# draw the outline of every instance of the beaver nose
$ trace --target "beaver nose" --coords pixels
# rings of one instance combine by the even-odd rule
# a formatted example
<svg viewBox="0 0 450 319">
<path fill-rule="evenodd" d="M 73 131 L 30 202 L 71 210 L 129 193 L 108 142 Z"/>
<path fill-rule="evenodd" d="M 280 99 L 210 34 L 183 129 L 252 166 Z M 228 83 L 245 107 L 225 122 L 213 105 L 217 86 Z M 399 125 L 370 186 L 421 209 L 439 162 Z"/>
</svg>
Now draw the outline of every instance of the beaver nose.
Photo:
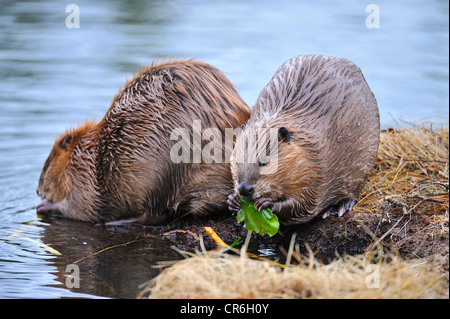
<svg viewBox="0 0 450 319">
<path fill-rule="evenodd" d="M 251 198 L 254 192 L 254 186 L 247 183 L 243 182 L 239 184 L 238 189 L 239 194 L 244 197 Z"/>
</svg>

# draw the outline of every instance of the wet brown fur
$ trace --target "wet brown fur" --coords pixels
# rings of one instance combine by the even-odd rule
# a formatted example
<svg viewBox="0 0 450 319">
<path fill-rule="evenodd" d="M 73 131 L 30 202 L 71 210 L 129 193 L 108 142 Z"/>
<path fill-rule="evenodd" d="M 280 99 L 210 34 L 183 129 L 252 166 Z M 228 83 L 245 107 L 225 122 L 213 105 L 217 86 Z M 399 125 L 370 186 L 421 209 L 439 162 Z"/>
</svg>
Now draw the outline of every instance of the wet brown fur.
<svg viewBox="0 0 450 319">
<path fill-rule="evenodd" d="M 100 122 L 88 122 L 76 129 L 70 130 L 57 139 L 43 169 L 39 182 L 38 195 L 57 205 L 59 211 L 69 218 L 91 221 L 107 221 L 142 216 L 145 223 L 154 224 L 164 223 L 184 214 L 202 215 L 226 211 L 226 197 L 233 189 L 229 163 L 174 164 L 170 159 L 170 149 L 177 141 L 170 140 L 170 133 L 176 128 L 185 128 L 188 132 L 192 131 L 193 120 L 200 120 L 203 128 L 219 128 L 223 134 L 224 128 L 236 128 L 247 121 L 250 111 L 227 78 L 217 69 L 205 63 L 189 60 L 155 63 L 143 69 L 131 79 L 115 97 L 110 108 Z M 69 141 L 64 144 L 64 139 L 69 136 Z"/>
<path fill-rule="evenodd" d="M 283 64 L 260 94 L 252 110 L 251 116 L 246 126 L 236 143 L 236 147 L 246 151 L 248 147 L 248 134 L 258 128 L 276 128 L 285 127 L 290 133 L 290 142 L 278 141 L 278 165 L 275 173 L 267 174 L 255 163 L 236 163 L 236 157 L 232 158 L 231 166 L 237 194 L 239 184 L 244 182 L 254 186 L 253 200 L 260 198 L 269 198 L 273 200 L 273 210 L 284 224 L 304 223 L 333 206 L 337 206 L 348 200 L 356 201 L 363 186 L 374 164 L 379 142 L 379 115 L 376 101 L 359 68 L 347 59 L 315 55 L 294 57 Z M 263 148 L 258 147 L 257 158 L 261 157 Z"/>
</svg>

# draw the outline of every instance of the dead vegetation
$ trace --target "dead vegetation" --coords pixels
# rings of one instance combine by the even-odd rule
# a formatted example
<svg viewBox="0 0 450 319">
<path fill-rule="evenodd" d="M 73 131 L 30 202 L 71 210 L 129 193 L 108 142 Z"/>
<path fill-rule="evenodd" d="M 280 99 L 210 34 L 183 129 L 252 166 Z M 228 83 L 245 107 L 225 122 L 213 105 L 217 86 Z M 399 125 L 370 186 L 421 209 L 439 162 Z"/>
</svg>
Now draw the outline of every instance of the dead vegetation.
<svg viewBox="0 0 450 319">
<path fill-rule="evenodd" d="M 448 297 L 444 274 L 430 266 L 426 261 L 418 259 L 406 261 L 391 253 L 374 254 L 368 258 L 363 255 L 352 256 L 348 255 L 337 259 L 328 264 L 321 264 L 313 255 L 309 257 L 296 255 L 298 265 L 282 268 L 267 261 L 251 260 L 244 252 L 239 256 L 221 253 L 208 252 L 204 254 L 192 255 L 188 258 L 164 270 L 161 275 L 143 285 L 144 289 L 138 297 L 161 298 L 279 298 L 443 298 Z"/>
<path fill-rule="evenodd" d="M 423 257 L 436 253 L 448 256 L 449 210 L 449 132 L 448 127 L 436 129 L 430 124 L 417 127 L 393 129 L 382 132 L 376 168 L 366 184 L 363 194 L 352 215 L 354 220 L 361 224 L 374 240 L 390 244 L 406 258 Z M 372 225 L 378 226 L 370 232 L 367 228 Z"/>
<path fill-rule="evenodd" d="M 419 126 L 386 130 L 381 133 L 381 140 L 376 166 L 361 195 L 361 199 L 352 212 L 339 219 L 328 222 L 319 221 L 294 229 L 299 235 L 296 240 L 292 240 L 287 256 L 287 267 L 277 265 L 270 261 L 255 260 L 242 253 L 238 255 L 211 252 L 207 253 L 190 254 L 189 258 L 164 269 L 161 274 L 143 286 L 140 297 L 161 298 L 448 298 L 449 215 L 449 131 L 447 125 L 424 124 Z M 336 252 L 341 248 L 340 256 L 328 263 L 322 263 L 317 257 L 318 248 L 332 242 Z M 355 241 L 364 246 L 362 253 L 351 251 Z M 373 279 L 371 270 L 379 275 L 379 282 L 367 282 Z"/>
</svg>

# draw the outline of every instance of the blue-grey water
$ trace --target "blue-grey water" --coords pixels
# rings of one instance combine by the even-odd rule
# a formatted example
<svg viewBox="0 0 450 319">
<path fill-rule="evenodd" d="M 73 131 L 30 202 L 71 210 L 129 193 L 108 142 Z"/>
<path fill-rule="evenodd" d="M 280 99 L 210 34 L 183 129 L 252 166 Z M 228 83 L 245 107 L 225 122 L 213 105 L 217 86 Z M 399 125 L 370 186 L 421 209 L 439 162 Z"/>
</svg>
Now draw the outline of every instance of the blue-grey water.
<svg viewBox="0 0 450 319">
<path fill-rule="evenodd" d="M 111 297 L 134 297 L 140 284 L 158 273 L 149 266 L 159 261 L 176 258 L 177 254 L 170 249 L 171 241 L 163 242 L 150 249 L 139 242 L 145 230 L 129 231 L 61 220 L 48 222 L 37 217 L 34 210 L 39 201 L 35 192 L 41 169 L 57 134 L 90 118 L 101 119 L 116 93 L 133 74 L 156 58 L 175 57 L 191 57 L 208 62 L 222 70 L 235 85 L 247 104 L 252 105 L 260 91 L 283 62 L 296 55 L 315 53 L 345 57 L 355 62 L 362 70 L 378 101 L 383 127 L 419 120 L 448 122 L 449 106 L 449 3 L 444 0 L 422 1 L 376 1 L 379 11 L 379 28 L 369 28 L 366 19 L 372 12 L 365 12 L 369 2 L 352 0 L 332 1 L 255 1 L 245 0 L 183 1 L 179 0 L 143 1 L 109 0 L 100 1 L 74 0 L 79 9 L 79 28 L 68 28 L 66 6 L 71 2 L 59 1 L 33 1 L 19 2 L 1 0 L 0 5 L 0 298 Z M 68 289 L 66 266 L 103 248 L 131 242 L 79 262 L 81 274 L 80 288 Z M 43 243 L 59 251 L 62 255 L 56 256 L 37 243 Z M 69 19 L 69 26 L 76 20 Z"/>
</svg>

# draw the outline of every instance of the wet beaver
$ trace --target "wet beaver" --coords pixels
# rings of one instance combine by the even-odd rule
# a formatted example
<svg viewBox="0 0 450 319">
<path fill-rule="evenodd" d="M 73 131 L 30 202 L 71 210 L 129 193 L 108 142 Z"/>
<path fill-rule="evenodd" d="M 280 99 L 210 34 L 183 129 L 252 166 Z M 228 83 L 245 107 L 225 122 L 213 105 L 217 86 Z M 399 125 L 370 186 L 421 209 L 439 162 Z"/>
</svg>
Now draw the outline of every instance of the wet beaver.
<svg viewBox="0 0 450 319">
<path fill-rule="evenodd" d="M 317 215 L 323 213 L 324 218 L 331 213 L 342 214 L 352 209 L 367 178 L 374 164 L 379 144 L 379 114 L 376 100 L 359 68 L 347 59 L 317 55 L 296 56 L 283 64 L 260 94 L 252 110 L 250 119 L 237 139 L 234 153 L 231 160 L 231 168 L 236 191 L 228 197 L 229 210 L 237 211 L 240 205 L 237 199 L 241 196 L 248 201 L 255 201 L 255 208 L 260 210 L 269 206 L 283 224 L 295 224 L 307 222 Z M 260 140 L 259 136 L 267 136 Z"/>
<path fill-rule="evenodd" d="M 147 224 L 164 224 L 184 214 L 203 215 L 227 211 L 226 197 L 234 189 L 229 164 L 224 160 L 225 154 L 218 154 L 223 157 L 218 162 L 192 161 L 192 154 L 197 155 L 190 142 L 201 127 L 218 129 L 222 134 L 224 129 L 238 127 L 249 119 L 250 110 L 240 97 L 231 83 L 219 70 L 205 63 L 189 60 L 154 63 L 136 74 L 115 97 L 110 108 L 100 122 L 89 121 L 77 128 L 69 130 L 57 139 L 44 165 L 39 181 L 37 193 L 44 200 L 37 208 L 37 213 L 50 213 L 56 211 L 67 217 L 85 221 L 106 222 L 117 221 Z M 181 143 L 176 153 L 188 150 L 188 161 L 176 163 L 172 159 L 172 147 Z M 180 129 L 187 133 L 187 143 L 177 142 L 179 135 L 172 136 L 175 131 Z M 204 138 L 199 146 L 206 145 Z"/>
</svg>

